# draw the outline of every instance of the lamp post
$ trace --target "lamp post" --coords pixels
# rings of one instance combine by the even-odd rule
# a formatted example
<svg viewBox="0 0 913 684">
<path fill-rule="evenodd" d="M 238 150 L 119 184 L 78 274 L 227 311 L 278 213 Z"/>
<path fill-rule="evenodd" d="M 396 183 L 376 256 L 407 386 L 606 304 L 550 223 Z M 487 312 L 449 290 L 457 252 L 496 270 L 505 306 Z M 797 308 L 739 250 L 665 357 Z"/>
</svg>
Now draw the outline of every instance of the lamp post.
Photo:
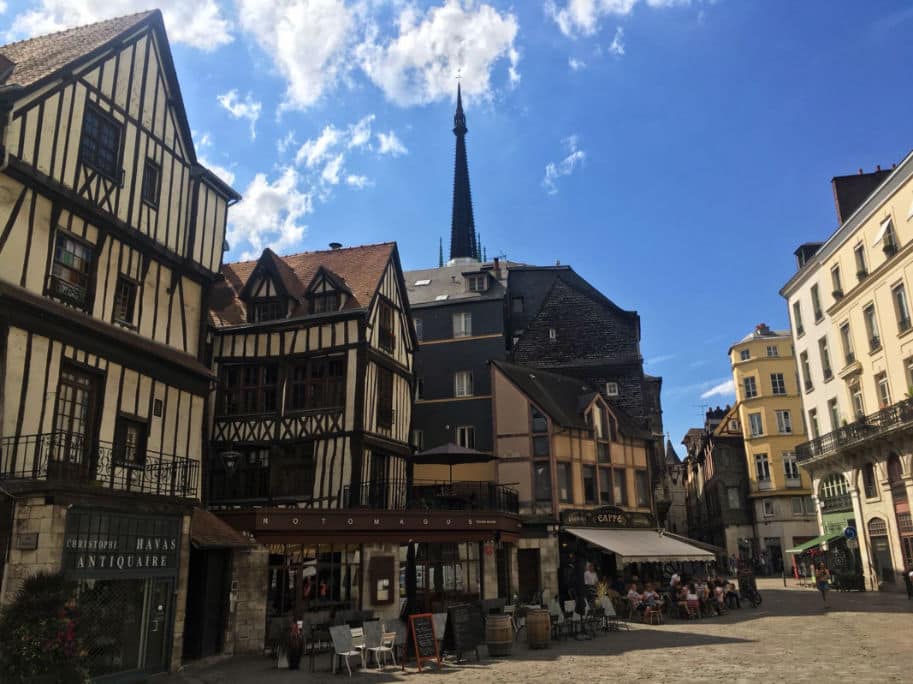
<svg viewBox="0 0 913 684">
<path fill-rule="evenodd" d="M 220 460 L 227 475 L 230 479 L 233 475 L 241 457 L 241 453 L 235 450 L 229 449 L 219 453 Z"/>
</svg>

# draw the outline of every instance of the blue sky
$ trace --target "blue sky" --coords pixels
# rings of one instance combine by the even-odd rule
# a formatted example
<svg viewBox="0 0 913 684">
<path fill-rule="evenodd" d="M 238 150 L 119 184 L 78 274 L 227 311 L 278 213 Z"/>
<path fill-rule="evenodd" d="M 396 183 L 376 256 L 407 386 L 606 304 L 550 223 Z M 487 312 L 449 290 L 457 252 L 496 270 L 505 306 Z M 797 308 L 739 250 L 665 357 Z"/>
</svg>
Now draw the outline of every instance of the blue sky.
<svg viewBox="0 0 913 684">
<path fill-rule="evenodd" d="M 457 70 L 462 74 L 469 132 L 467 140 L 476 223 L 488 252 L 528 263 L 568 263 L 618 304 L 641 313 L 646 371 L 664 377 L 665 426 L 677 446 L 686 429 L 701 422 L 700 405 L 731 402 L 731 393 L 704 394 L 730 379 L 727 347 L 761 322 L 786 327 L 786 308 L 777 291 L 794 270 L 793 250 L 801 242 L 826 238 L 836 225 L 829 178 L 898 161 L 913 147 L 913 98 L 908 67 L 913 61 L 913 4 L 907 1 L 575 0 L 404 2 L 321 0 L 160 0 L 199 155 L 246 197 L 230 214 L 231 260 L 258 254 L 267 244 L 284 253 L 322 248 L 334 240 L 348 245 L 396 239 L 406 269 L 436 265 L 438 238 L 448 236 L 453 162 L 452 112 Z M 0 33 L 10 39 L 146 9 L 151 0 L 0 0 Z"/>
</svg>

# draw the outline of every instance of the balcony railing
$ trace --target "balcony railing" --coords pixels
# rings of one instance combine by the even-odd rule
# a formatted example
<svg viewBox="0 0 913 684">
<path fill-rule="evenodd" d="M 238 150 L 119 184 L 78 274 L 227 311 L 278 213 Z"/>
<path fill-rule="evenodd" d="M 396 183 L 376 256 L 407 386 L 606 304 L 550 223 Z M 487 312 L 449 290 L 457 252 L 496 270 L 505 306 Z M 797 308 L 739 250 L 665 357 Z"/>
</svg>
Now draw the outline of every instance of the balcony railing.
<svg viewBox="0 0 913 684">
<path fill-rule="evenodd" d="M 89 441 L 81 435 L 62 432 L 7 437 L 0 440 L 0 481 L 45 481 L 66 484 L 89 485 L 129 492 L 188 498 L 197 498 L 199 475 L 199 463 L 192 459 L 146 450 L 143 458 L 136 461 L 125 461 L 125 449 L 109 442 Z"/>
<path fill-rule="evenodd" d="M 410 485 L 404 480 L 368 481 L 354 487 L 343 487 L 342 506 L 349 508 L 366 508 L 374 510 L 397 510 L 454 511 L 475 510 L 518 514 L 519 510 L 519 499 L 516 491 L 508 487 L 485 481 L 427 482 L 423 481 L 415 482 Z"/>
<path fill-rule="evenodd" d="M 796 447 L 797 460 L 801 462 L 824 456 L 903 427 L 913 427 L 913 399 L 906 399 L 889 407 L 863 417 L 856 421 Z"/>
</svg>

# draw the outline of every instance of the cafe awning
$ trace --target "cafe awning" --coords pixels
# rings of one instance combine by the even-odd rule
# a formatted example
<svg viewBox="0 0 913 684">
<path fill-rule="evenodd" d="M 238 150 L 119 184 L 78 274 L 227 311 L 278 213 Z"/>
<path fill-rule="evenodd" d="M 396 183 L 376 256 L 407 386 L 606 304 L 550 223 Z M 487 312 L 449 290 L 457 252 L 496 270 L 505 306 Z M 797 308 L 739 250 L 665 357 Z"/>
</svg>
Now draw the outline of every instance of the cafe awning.
<svg viewBox="0 0 913 684">
<path fill-rule="evenodd" d="M 712 561 L 716 558 L 713 553 L 676 539 L 652 529 L 609 529 L 565 528 L 566 532 L 613 553 L 618 557 L 620 563 L 682 561 Z"/>
<path fill-rule="evenodd" d="M 843 533 L 832 534 L 834 533 L 821 535 L 794 547 L 786 550 L 786 553 L 799 554 L 819 546 L 824 542 L 828 542 L 829 543 L 842 537 Z"/>
</svg>

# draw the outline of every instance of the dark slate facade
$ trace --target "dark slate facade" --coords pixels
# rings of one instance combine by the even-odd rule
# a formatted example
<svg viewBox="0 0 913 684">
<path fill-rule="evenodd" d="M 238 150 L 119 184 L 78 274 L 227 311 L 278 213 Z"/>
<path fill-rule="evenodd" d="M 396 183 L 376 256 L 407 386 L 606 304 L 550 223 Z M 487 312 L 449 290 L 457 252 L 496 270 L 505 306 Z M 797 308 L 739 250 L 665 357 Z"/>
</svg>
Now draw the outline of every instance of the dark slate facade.
<svg viewBox="0 0 913 684">
<path fill-rule="evenodd" d="M 662 421 L 659 397 L 662 379 L 644 375 L 640 345 L 640 319 L 636 312 L 623 310 L 597 290 L 568 266 L 541 267 L 519 266 L 510 269 L 508 280 L 508 334 L 511 344 L 510 359 L 518 364 L 549 369 L 576 377 L 597 388 L 613 406 L 621 410 L 653 443 L 651 463 L 656 476 L 662 467 L 663 450 Z M 618 395 L 610 396 L 607 392 L 607 383 L 618 384 Z"/>
</svg>

